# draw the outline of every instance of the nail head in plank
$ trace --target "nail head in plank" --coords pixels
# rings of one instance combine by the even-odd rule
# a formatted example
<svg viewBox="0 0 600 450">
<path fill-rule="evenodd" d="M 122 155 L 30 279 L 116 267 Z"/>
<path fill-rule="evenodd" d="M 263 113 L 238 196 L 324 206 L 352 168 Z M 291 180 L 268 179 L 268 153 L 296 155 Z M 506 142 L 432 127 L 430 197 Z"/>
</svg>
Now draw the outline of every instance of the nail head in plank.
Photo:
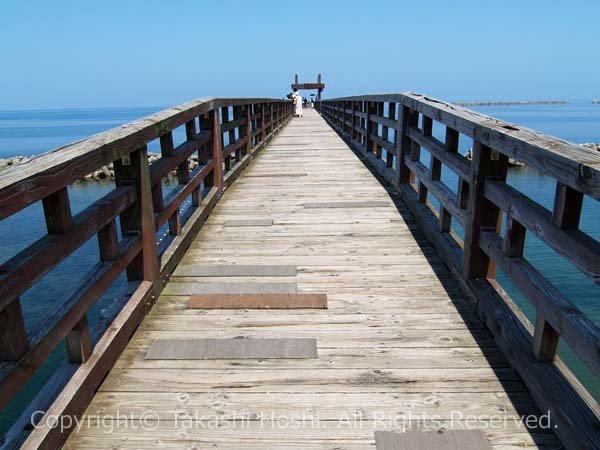
<svg viewBox="0 0 600 450">
<path fill-rule="evenodd" d="M 188 305 L 188 309 L 327 309 L 327 294 L 258 294 L 254 295 L 232 294 L 212 294 L 210 295 L 194 295 L 189 298 Z"/>
<path fill-rule="evenodd" d="M 405 432 L 385 431 L 375 431 L 376 450 L 436 450 L 440 449 L 449 450 L 491 450 L 491 446 L 484 433 L 480 430 L 441 430 L 437 431 L 409 431 Z"/>
<path fill-rule="evenodd" d="M 225 221 L 224 226 L 227 227 L 242 227 L 263 226 L 273 226 L 273 219 L 250 219 L 248 220 L 233 220 Z"/>
<path fill-rule="evenodd" d="M 298 268 L 294 265 L 237 265 L 183 265 L 178 267 L 174 276 L 222 277 L 237 277 L 252 276 L 259 277 L 263 276 L 267 277 L 272 276 L 296 276 Z"/>
<path fill-rule="evenodd" d="M 316 338 L 233 338 L 231 339 L 158 339 L 153 341 L 144 359 L 158 360 L 219 359 L 300 359 L 317 358 Z"/>
<path fill-rule="evenodd" d="M 381 201 L 365 201 L 363 202 L 357 201 L 355 202 L 321 202 L 307 203 L 303 204 L 303 208 L 358 208 L 381 207 L 387 207 L 391 206 L 391 202 Z"/>
</svg>

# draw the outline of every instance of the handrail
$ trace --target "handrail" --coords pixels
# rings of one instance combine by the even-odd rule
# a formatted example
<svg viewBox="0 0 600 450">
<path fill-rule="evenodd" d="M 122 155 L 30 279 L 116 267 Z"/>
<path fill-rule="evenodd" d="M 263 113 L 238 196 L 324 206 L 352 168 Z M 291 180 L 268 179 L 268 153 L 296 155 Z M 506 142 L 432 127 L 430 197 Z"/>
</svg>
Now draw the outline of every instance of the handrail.
<svg viewBox="0 0 600 450">
<path fill-rule="evenodd" d="M 146 117 L 36 157 L 21 165 L 0 172 L 0 221 L 37 202 L 42 202 L 48 234 L 22 250 L 0 266 L 0 409 L 4 408 L 47 359 L 61 341 L 66 338 L 69 363 L 78 364 L 94 361 L 81 367 L 83 375 L 66 388 L 72 397 L 66 407 L 80 412 L 126 343 L 123 337 L 137 326 L 152 304 L 223 191 L 266 143 L 292 116 L 291 101 L 260 98 L 202 98 Z M 95 235 L 98 241 L 101 259 L 67 296 L 55 304 L 52 312 L 29 330 L 26 329 L 19 297 Z M 125 270 L 129 287 L 120 306 L 129 313 L 117 330 L 111 329 L 98 339 L 91 336 L 87 318 L 88 311 Z M 75 216 L 71 214 L 68 186 L 109 163 L 114 164 L 115 188 Z M 162 178 L 177 169 L 178 186 L 165 197 L 162 191 Z M 162 158 L 150 166 L 147 156 L 147 143 L 159 139 Z M 68 430 L 51 430 L 45 440 L 47 447 L 57 444 Z M 157 232 L 168 221 L 169 244 L 157 246 Z M 173 129 L 185 127 L 186 141 L 174 147 Z M 13 441 L 21 439 L 24 429 L 20 421 L 9 435 Z M 197 153 L 199 166 L 190 171 L 188 163 L 193 153 Z M 41 410 L 48 406 L 53 398 L 36 398 Z M 92 359 L 94 345 L 100 346 L 104 354 Z M 191 207 L 182 213 L 184 201 L 191 197 Z M 69 377 L 74 371 L 64 370 Z"/>
<path fill-rule="evenodd" d="M 399 93 L 336 98 L 317 102 L 317 109 L 341 136 L 386 180 L 396 186 L 422 229 L 459 282 L 462 290 L 473 302 L 478 313 L 495 337 L 497 343 L 527 385 L 540 409 L 551 412 L 557 433 L 565 445 L 580 448 L 600 447 L 600 408 L 597 403 L 556 355 L 559 338 L 564 339 L 596 376 L 600 378 L 600 329 L 526 259 L 523 252 L 526 232 L 532 233 L 595 282 L 600 284 L 600 243 L 578 228 L 584 196 L 600 201 L 600 153 L 580 146 L 419 94 Z M 509 157 L 542 172 L 556 181 L 554 206 L 551 212 L 509 184 L 507 180 Z M 499 266 L 537 310 L 537 320 L 533 327 L 495 280 L 495 266 Z M 472 160 L 458 152 L 460 136 L 473 139 Z M 443 166 L 458 176 L 456 194 L 441 178 Z M 444 142 L 433 136 L 434 122 L 445 127 Z M 464 228 L 464 239 L 460 238 L 452 228 L 452 220 Z M 420 161 L 422 148 L 430 154 L 429 167 Z M 428 201 L 429 194 L 436 198 L 440 206 L 438 212 Z M 500 224 L 503 215 L 506 219 L 506 232 L 502 235 Z"/>
</svg>

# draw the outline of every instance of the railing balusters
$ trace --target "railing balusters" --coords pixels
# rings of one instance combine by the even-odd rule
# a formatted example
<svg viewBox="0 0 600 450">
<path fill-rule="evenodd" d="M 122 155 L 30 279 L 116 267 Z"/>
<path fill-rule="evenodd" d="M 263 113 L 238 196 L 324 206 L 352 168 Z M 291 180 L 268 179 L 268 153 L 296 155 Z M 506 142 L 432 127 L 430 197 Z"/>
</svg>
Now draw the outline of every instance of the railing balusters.
<svg viewBox="0 0 600 450">
<path fill-rule="evenodd" d="M 72 223 L 73 225 L 68 192 L 67 186 L 63 188 L 46 197 L 42 200 L 44 212 L 48 233 L 52 234 L 57 233 L 63 233 L 71 229 Z"/>
<path fill-rule="evenodd" d="M 418 113 L 405 106 L 400 106 L 400 109 L 398 119 L 398 132 L 399 136 L 396 143 L 397 162 L 395 183 L 397 186 L 410 182 L 411 172 L 405 162 L 411 152 L 412 141 L 407 134 L 407 129 L 410 127 L 416 127 L 418 124 Z"/>
<path fill-rule="evenodd" d="M 223 161 L 222 157 L 223 153 L 223 146 L 221 138 L 221 123 L 217 107 L 212 112 L 211 116 L 212 120 L 212 137 L 213 135 L 212 144 L 213 174 L 214 176 L 213 185 L 221 190 L 223 186 Z"/>
<path fill-rule="evenodd" d="M 19 298 L 16 298 L 0 311 L 0 361 L 17 361 L 26 353 L 29 348 L 28 339 L 27 335 Z"/>
<path fill-rule="evenodd" d="M 111 261 L 116 259 L 119 254 L 119 243 L 116 224 L 115 220 L 111 220 L 108 224 L 101 229 L 97 234 L 99 250 L 100 261 Z"/>
<path fill-rule="evenodd" d="M 579 228 L 584 195 L 600 201 L 600 156 L 554 138 L 487 118 L 471 111 L 417 94 L 385 94 L 337 99 L 317 103 L 322 115 L 343 135 L 349 134 L 337 118 L 337 103 L 351 103 L 352 130 L 349 141 L 357 153 L 379 153 L 378 147 L 387 143 L 386 129 L 393 122 L 392 104 L 396 103 L 395 138 L 396 166 L 392 169 L 389 164 L 379 164 L 375 157 L 365 159 L 384 179 L 394 179 L 408 208 L 459 282 L 465 296 L 476 303 L 475 310 L 495 337 L 497 343 L 529 388 L 540 409 L 550 411 L 558 425 L 554 428 L 561 438 L 577 448 L 600 448 L 600 434 L 598 430 L 598 406 L 563 364 L 554 363 L 559 339 L 564 340 L 596 376 L 600 376 L 600 329 L 526 259 L 524 252 L 525 236 L 529 231 L 595 282 L 600 285 L 600 242 Z M 554 205 L 551 211 L 510 186 L 507 177 L 509 157 L 542 171 L 557 182 Z M 494 280 L 496 263 L 537 310 L 534 328 Z M 459 131 L 474 142 L 471 162 L 459 153 Z M 459 177 L 456 194 L 445 185 L 443 168 L 449 168 Z M 445 143 L 432 135 L 433 120 L 446 127 Z M 440 209 L 437 217 L 426 203 L 429 193 L 439 200 Z M 432 154 L 429 167 L 419 161 L 421 148 Z M 506 214 L 506 231 L 502 239 L 500 231 L 500 220 Z M 464 243 L 460 237 L 460 230 L 453 230 L 453 221 L 464 229 Z M 382 105 L 390 104 L 388 118 L 382 118 Z M 418 116 L 423 114 L 423 127 L 418 129 Z M 375 127 L 383 126 L 381 139 Z M 416 188 L 412 183 L 415 176 L 420 180 Z"/>
<path fill-rule="evenodd" d="M 94 391 L 153 302 L 189 244 L 218 200 L 223 188 L 223 147 L 219 109 L 223 108 L 225 120 L 229 120 L 226 110 L 233 107 L 234 125 L 230 121 L 226 132 L 234 136 L 238 127 L 239 137 L 229 155 L 238 162 L 265 144 L 267 129 L 270 137 L 292 115 L 291 102 L 266 99 L 207 99 L 177 107 L 112 130 L 97 138 L 80 141 L 64 149 L 37 157 L 27 164 L 27 176 L 14 176 L 14 169 L 7 169 L 0 174 L 0 220 L 8 217 L 37 202 L 42 203 L 48 233 L 0 265 L 0 409 L 5 407 L 61 342 L 65 341 L 69 362 L 88 363 L 80 369 L 86 374 L 74 379 L 69 394 L 66 414 L 72 415 L 74 405 L 80 410 L 89 400 L 89 393 Z M 49 315 L 27 330 L 20 300 L 22 294 L 95 235 L 98 241 L 99 261 L 82 275 L 73 291 L 58 299 Z M 126 302 L 127 318 L 116 328 L 111 328 L 97 345 L 103 352 L 96 358 L 89 358 L 94 350 L 89 330 L 88 311 L 123 272 L 124 268 L 134 295 L 122 293 L 119 300 Z M 111 163 L 114 167 L 115 189 L 73 217 L 69 205 L 68 185 Z M 162 178 L 177 169 L 178 186 L 163 200 Z M 162 157 L 149 167 L 146 144 L 159 138 Z M 159 261 L 156 231 L 169 220 L 169 232 L 179 238 L 161 241 Z M 49 430 L 43 446 L 54 449 L 64 436 L 61 431 Z M 185 124 L 186 141 L 174 148 L 172 131 Z M 25 430 L 17 425 L 9 433 L 11 440 L 21 442 Z M 179 210 L 190 195 L 192 199 L 191 213 L 182 218 Z M 189 172 L 189 158 L 197 151 L 200 167 Z M 261 105 L 259 122 L 252 118 L 252 105 Z M 245 165 L 230 163 L 230 174 L 234 175 Z M 203 186 L 209 188 L 206 199 L 202 199 Z M 122 236 L 118 236 L 116 220 L 120 221 Z M 200 133 L 195 129 L 200 116 Z"/>
</svg>

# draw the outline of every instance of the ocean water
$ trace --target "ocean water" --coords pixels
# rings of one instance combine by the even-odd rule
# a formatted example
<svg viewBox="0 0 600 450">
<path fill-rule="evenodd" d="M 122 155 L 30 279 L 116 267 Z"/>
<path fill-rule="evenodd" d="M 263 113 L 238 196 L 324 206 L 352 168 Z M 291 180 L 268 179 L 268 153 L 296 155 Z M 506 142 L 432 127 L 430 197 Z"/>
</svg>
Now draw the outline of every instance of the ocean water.
<svg viewBox="0 0 600 450">
<path fill-rule="evenodd" d="M 18 155 L 35 155 L 150 114 L 163 108 L 120 108 L 0 111 L 0 159 Z M 578 143 L 589 142 L 600 142 L 600 106 L 582 101 L 564 105 L 501 106 L 471 107 L 479 112 Z M 527 235 L 525 257 L 546 276 L 596 323 L 600 323 L 600 299 L 598 286 L 533 236 Z M 72 274 L 84 274 L 98 259 L 97 243 L 92 239 L 22 296 L 22 304 L 28 328 L 32 327 L 46 316 L 58 299 L 65 295 L 78 281 Z M 4 240 L 0 250 L 0 264 L 42 236 L 45 227 L 41 204 L 36 204 L 5 220 L 0 222 L 0 235 L 12 237 Z M 8 407 L 0 413 L 0 437 L 65 357 L 64 345 L 60 345 L 51 358 Z M 510 170 L 509 179 L 512 185 L 548 208 L 552 208 L 555 182 L 530 168 L 515 168 Z M 72 186 L 69 191 L 74 214 L 112 189 L 111 183 L 84 183 Z M 561 344 L 560 354 L 593 394 L 600 399 L 600 383 L 565 345 Z M 600 204 L 596 201 L 586 198 L 580 228 L 600 241 Z M 93 325 L 116 299 L 116 291 L 124 282 L 123 277 L 95 306 L 89 315 Z M 498 279 L 531 320 L 535 320 L 535 311 L 502 273 L 498 273 Z M 456 186 L 456 177 L 446 170 L 442 173 L 444 181 L 450 186 Z M 470 150 L 471 142 L 467 139 L 460 139 L 461 153 Z M 149 151 L 159 151 L 157 142 L 149 145 Z M 434 127 L 434 133 L 442 137 L 443 129 Z M 183 139 L 176 131 L 175 142 Z"/>
</svg>

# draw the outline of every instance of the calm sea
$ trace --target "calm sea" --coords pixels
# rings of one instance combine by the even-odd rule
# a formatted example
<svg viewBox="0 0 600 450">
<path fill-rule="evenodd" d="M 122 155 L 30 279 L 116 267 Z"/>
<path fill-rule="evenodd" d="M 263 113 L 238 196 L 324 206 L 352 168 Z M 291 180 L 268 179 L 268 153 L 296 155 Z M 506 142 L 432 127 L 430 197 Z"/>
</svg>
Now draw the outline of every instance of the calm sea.
<svg viewBox="0 0 600 450">
<path fill-rule="evenodd" d="M 0 111 L 0 159 L 17 155 L 35 155 L 139 118 L 162 109 L 157 108 L 119 108 Z M 577 143 L 600 142 L 600 105 L 593 105 L 590 101 L 559 105 L 472 107 L 482 113 L 531 128 Z M 22 303 L 28 327 L 32 327 L 52 310 L 55 300 L 65 295 L 78 282 L 71 275 L 85 273 L 98 259 L 96 239 L 92 239 L 22 296 Z M 600 300 L 598 287 L 536 238 L 528 235 L 526 243 L 525 256 L 578 306 L 596 322 L 600 324 Z M 0 254 L 0 263 L 41 237 L 45 228 L 41 205 L 34 205 L 0 223 L 0 234 L 3 238 Z M 0 435 L 6 430 L 52 373 L 64 356 L 64 346 L 60 346 L 50 360 L 0 416 Z M 509 177 L 511 184 L 548 208 L 552 207 L 555 183 L 532 169 L 516 168 L 510 171 Z M 110 184 L 88 183 L 70 187 L 70 194 L 73 212 L 76 213 L 111 189 Z M 600 204 L 586 197 L 581 224 L 583 230 L 600 241 Z M 569 349 L 562 345 L 561 355 L 596 397 L 600 399 L 600 385 Z M 513 287 L 503 274 L 499 273 L 498 278 L 505 288 L 525 311 L 532 321 L 535 317 L 534 312 L 527 301 Z M 111 290 L 99 301 L 90 314 L 92 323 L 97 321 L 115 300 L 115 290 Z M 450 186 L 457 181 L 450 173 L 444 173 L 444 179 Z M 469 151 L 471 144 L 468 139 L 461 142 L 461 151 Z M 150 151 L 159 151 L 155 143 L 149 147 Z M 442 133 L 442 129 L 434 130 L 435 134 Z"/>
</svg>

